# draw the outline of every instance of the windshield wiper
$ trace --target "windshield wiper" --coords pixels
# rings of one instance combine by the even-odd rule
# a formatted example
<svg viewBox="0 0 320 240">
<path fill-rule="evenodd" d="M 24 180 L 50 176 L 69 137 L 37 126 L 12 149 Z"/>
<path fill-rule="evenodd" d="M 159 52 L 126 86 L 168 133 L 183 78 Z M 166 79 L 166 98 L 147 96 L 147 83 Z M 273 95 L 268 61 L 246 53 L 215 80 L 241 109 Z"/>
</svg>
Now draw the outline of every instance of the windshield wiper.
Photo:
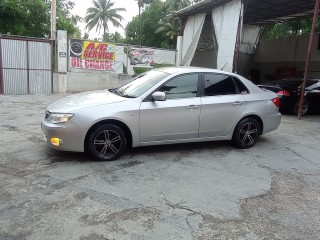
<svg viewBox="0 0 320 240">
<path fill-rule="evenodd" d="M 116 95 L 127 98 L 137 98 L 134 96 L 125 94 L 121 92 L 117 89 L 109 89 L 109 93 L 110 92 Z"/>
<path fill-rule="evenodd" d="M 135 96 L 129 95 L 123 94 L 125 95 L 121 95 L 122 97 L 129 98 L 137 98 Z"/>
<path fill-rule="evenodd" d="M 109 89 L 109 93 L 110 92 L 116 95 L 121 96 L 121 95 L 118 91 L 118 89 L 114 88 L 116 89 Z"/>
</svg>

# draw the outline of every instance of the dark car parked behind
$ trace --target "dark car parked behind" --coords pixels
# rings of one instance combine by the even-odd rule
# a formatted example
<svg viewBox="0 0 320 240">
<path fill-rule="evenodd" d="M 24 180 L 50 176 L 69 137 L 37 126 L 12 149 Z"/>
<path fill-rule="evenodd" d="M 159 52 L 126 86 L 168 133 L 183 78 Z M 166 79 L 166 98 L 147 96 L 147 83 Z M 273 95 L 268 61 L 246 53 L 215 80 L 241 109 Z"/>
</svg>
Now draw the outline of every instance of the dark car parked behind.
<svg viewBox="0 0 320 240">
<path fill-rule="evenodd" d="M 280 100 L 280 111 L 286 113 L 293 113 L 296 115 L 298 114 L 300 97 L 303 80 L 301 79 L 281 79 L 283 80 L 278 80 L 261 85 L 258 85 L 260 88 L 270 90 L 274 92 L 279 96 Z M 306 84 L 305 95 L 305 99 L 302 108 L 302 114 L 313 113 L 320 112 L 320 80 L 307 80 Z"/>
</svg>

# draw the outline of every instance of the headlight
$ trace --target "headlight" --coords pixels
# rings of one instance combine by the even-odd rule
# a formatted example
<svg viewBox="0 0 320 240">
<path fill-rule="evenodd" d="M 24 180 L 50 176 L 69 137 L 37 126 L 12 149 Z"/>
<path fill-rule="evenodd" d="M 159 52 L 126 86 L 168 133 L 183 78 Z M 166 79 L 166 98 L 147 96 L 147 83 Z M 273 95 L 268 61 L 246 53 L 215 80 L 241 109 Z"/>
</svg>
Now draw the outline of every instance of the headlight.
<svg viewBox="0 0 320 240">
<path fill-rule="evenodd" d="M 48 116 L 47 120 L 55 124 L 59 123 L 63 123 L 69 121 L 74 115 L 75 114 L 70 114 L 56 113 L 52 113 Z"/>
</svg>

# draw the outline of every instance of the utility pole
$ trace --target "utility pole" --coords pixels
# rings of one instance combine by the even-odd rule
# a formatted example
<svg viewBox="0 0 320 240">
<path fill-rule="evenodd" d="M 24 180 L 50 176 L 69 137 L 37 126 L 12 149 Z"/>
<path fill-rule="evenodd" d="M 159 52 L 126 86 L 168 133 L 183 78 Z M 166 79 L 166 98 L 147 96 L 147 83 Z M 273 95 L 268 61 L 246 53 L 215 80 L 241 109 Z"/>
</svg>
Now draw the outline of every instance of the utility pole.
<svg viewBox="0 0 320 240">
<path fill-rule="evenodd" d="M 56 0 L 52 0 L 51 3 L 51 40 L 56 40 Z"/>
<path fill-rule="evenodd" d="M 141 14 L 141 6 L 139 6 L 139 43 L 141 48 L 142 42 L 142 31 L 141 33 L 142 29 Z"/>
<path fill-rule="evenodd" d="M 320 0 L 315 0 L 315 5 L 313 19 L 312 28 L 309 43 L 305 68 L 304 77 L 303 83 L 301 91 L 299 108 L 298 112 L 298 116 L 299 120 L 301 120 L 302 110 L 304 99 L 305 90 L 306 86 L 306 82 L 308 77 L 309 66 L 311 55 L 313 45 L 316 26 L 319 10 Z"/>
</svg>

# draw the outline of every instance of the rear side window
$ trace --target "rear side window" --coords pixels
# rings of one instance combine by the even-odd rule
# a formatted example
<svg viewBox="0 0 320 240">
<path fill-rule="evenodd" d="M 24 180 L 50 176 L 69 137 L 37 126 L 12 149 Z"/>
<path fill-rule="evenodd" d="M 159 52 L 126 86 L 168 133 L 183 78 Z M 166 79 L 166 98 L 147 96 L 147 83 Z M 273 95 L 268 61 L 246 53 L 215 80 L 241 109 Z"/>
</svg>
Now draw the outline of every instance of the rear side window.
<svg viewBox="0 0 320 240">
<path fill-rule="evenodd" d="M 210 96 L 227 95 L 236 94 L 237 92 L 235 84 L 232 77 L 228 75 L 209 73 L 211 74 L 205 73 L 204 75 L 205 87 L 204 96 Z"/>
<path fill-rule="evenodd" d="M 233 78 L 234 80 L 238 89 L 239 93 L 244 94 L 250 93 L 249 92 L 249 91 L 245 85 L 238 79 L 234 77 Z"/>
</svg>

